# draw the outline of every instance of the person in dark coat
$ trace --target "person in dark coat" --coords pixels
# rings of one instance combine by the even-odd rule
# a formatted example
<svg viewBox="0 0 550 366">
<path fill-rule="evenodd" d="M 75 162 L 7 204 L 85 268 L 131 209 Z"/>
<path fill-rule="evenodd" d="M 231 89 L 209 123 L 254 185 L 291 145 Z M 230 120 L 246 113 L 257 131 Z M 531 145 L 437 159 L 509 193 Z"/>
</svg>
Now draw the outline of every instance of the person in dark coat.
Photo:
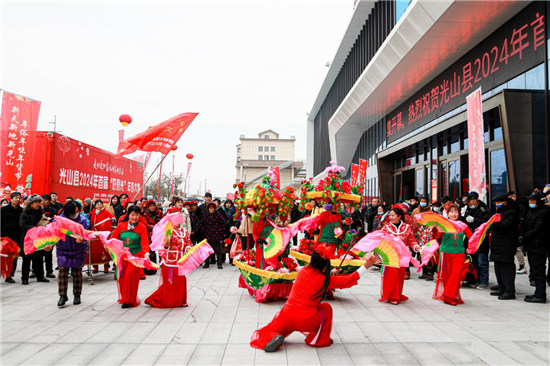
<svg viewBox="0 0 550 366">
<path fill-rule="evenodd" d="M 62 210 L 63 206 L 64 205 L 60 202 L 58 202 L 58 194 L 54 192 L 51 192 L 49 196 L 51 197 L 50 207 L 51 205 L 50 211 L 56 214 Z"/>
<path fill-rule="evenodd" d="M 379 198 L 373 198 L 371 204 L 364 209 L 362 213 L 364 221 L 367 223 L 367 230 L 369 233 L 373 231 L 374 224 L 373 222 L 378 212 L 378 206 L 380 205 Z"/>
<path fill-rule="evenodd" d="M 518 243 L 519 225 L 519 215 L 515 201 L 509 199 L 505 193 L 494 196 L 492 200 L 495 204 L 498 212 L 501 216 L 500 221 L 492 224 L 491 228 L 492 232 L 491 245 L 491 258 L 494 262 L 495 273 L 499 289 L 491 292 L 491 296 L 498 296 L 498 300 L 508 300 L 515 299 L 515 283 L 516 271 L 514 259 Z"/>
<path fill-rule="evenodd" d="M 488 206 L 483 202 L 479 200 L 479 194 L 476 192 L 470 192 L 466 200 L 468 206 L 464 214 L 465 215 L 459 219 L 467 224 L 472 233 L 481 225 L 489 220 L 491 216 L 491 212 Z M 487 237 L 482 243 L 477 251 L 473 256 L 474 266 L 478 272 L 480 281 L 480 285 L 471 285 L 479 289 L 487 289 L 489 281 L 489 260 L 488 256 L 489 250 L 489 243 Z"/>
<path fill-rule="evenodd" d="M 21 230 L 19 224 L 20 217 L 24 209 L 20 206 L 21 198 L 21 193 L 17 192 L 12 192 L 11 195 L 10 204 L 3 206 L 0 210 L 0 214 L 1 236 L 10 238 L 22 248 L 21 237 Z M 6 278 L 5 282 L 10 283 L 15 283 L 14 277 L 17 265 L 17 258 L 14 258 L 12 273 Z M 20 251 L 20 255 L 22 256 L 25 254 Z"/>
<path fill-rule="evenodd" d="M 42 205 L 44 212 L 44 214 L 48 220 L 52 221 L 55 214 L 52 210 L 51 201 L 51 196 L 45 193 L 42 197 Z M 53 273 L 53 257 L 51 251 L 44 251 L 44 259 L 46 271 L 46 278 L 55 278 L 55 275 Z"/>
<path fill-rule="evenodd" d="M 35 194 L 27 199 L 27 204 L 20 217 L 19 224 L 21 231 L 21 237 L 19 243 L 23 259 L 22 272 L 22 285 L 28 285 L 31 262 L 32 262 L 33 271 L 36 277 L 38 282 L 50 282 L 44 275 L 43 262 L 44 250 L 39 250 L 28 255 L 24 254 L 24 240 L 28 230 L 37 226 L 45 226 L 48 222 L 41 205 L 42 197 L 36 194 Z"/>
<path fill-rule="evenodd" d="M 520 244 L 524 246 L 524 248 L 528 255 L 531 279 L 535 284 L 535 294 L 526 296 L 524 300 L 527 302 L 538 303 L 546 303 L 546 285 L 545 281 L 546 265 L 546 259 L 548 252 L 548 235 L 546 231 L 550 222 L 550 209 L 544 203 L 540 194 L 534 192 L 526 198 L 529 200 L 529 210 L 523 223 L 521 229 L 519 239 Z"/>
<path fill-rule="evenodd" d="M 290 213 L 290 217 L 291 221 L 290 222 L 291 224 L 296 222 L 300 220 L 301 216 L 301 212 L 299 210 L 299 206 L 297 202 L 295 202 L 292 208 Z M 293 245 L 296 246 L 298 245 L 298 235 L 294 235 L 292 239 L 293 241 Z"/>
<path fill-rule="evenodd" d="M 73 279 L 73 287 L 74 305 L 81 304 L 82 282 L 82 268 L 85 262 L 87 251 L 87 244 L 79 235 L 77 238 L 67 235 L 65 240 L 60 240 L 56 246 L 56 252 L 59 269 L 58 276 L 58 293 L 60 297 L 58 302 L 58 306 L 64 306 L 68 298 L 67 294 L 68 288 L 68 280 L 69 268 Z M 86 219 L 80 213 L 80 207 L 73 201 L 66 203 L 60 216 L 67 218 L 81 225 L 88 230 Z"/>
<path fill-rule="evenodd" d="M 207 207 L 210 202 L 212 202 L 212 194 L 208 192 L 206 194 L 205 192 L 204 198 L 205 202 L 198 206 L 197 211 L 197 216 L 198 214 L 200 220 L 202 220 L 203 216 L 207 213 Z"/>
<path fill-rule="evenodd" d="M 211 257 L 215 255 L 219 269 L 223 268 L 222 264 L 223 260 L 221 249 L 222 242 L 225 234 L 227 223 L 226 221 L 218 210 L 216 204 L 211 201 L 207 206 L 208 211 L 204 214 L 200 223 L 200 229 L 208 243 L 213 249 L 215 253 Z M 213 258 L 211 258 L 206 260 L 204 268 L 208 268 Z"/>
</svg>

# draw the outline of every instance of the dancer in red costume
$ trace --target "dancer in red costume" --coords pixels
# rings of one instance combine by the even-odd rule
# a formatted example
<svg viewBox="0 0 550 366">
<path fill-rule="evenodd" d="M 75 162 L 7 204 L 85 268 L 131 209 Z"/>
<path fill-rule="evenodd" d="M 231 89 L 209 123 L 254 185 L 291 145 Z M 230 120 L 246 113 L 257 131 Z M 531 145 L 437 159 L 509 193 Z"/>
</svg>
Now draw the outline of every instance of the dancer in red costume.
<svg viewBox="0 0 550 366">
<path fill-rule="evenodd" d="M 331 334 L 332 326 L 332 308 L 330 304 L 322 302 L 328 289 L 335 288 L 348 288 L 357 284 L 359 279 L 376 260 L 374 256 L 370 257 L 360 269 L 349 275 L 331 275 L 331 269 L 330 259 L 334 258 L 334 253 L 331 248 L 323 245 L 317 245 L 313 253 L 310 265 L 301 269 L 297 277 L 287 302 L 280 311 L 269 324 L 253 333 L 250 344 L 254 348 L 263 349 L 267 352 L 273 352 L 281 346 L 285 337 L 296 331 L 306 334 L 305 342 L 309 345 L 315 347 L 326 347 L 332 344 Z M 338 274 L 335 269 L 332 274 Z"/>
<path fill-rule="evenodd" d="M 403 301 L 409 300 L 407 296 L 403 295 L 403 289 L 406 270 L 406 267 L 397 268 L 384 266 L 382 273 L 382 291 L 380 301 L 388 301 L 392 304 L 396 305 Z M 404 222 L 404 213 L 400 208 L 394 207 L 389 212 L 389 222 L 381 229 L 394 237 L 401 239 L 409 248 L 416 252 L 420 251 L 420 247 L 415 240 L 413 228 L 408 224 Z"/>
<path fill-rule="evenodd" d="M 464 303 L 460 295 L 460 290 L 462 274 L 465 264 L 465 248 L 464 241 L 465 237 L 470 238 L 472 234 L 468 227 L 464 232 L 456 233 L 442 233 L 441 245 L 439 249 L 440 255 L 435 288 L 433 299 L 441 300 L 450 305 L 454 306 Z M 460 215 L 458 206 L 452 204 L 447 209 L 448 220 L 457 221 Z"/>
<path fill-rule="evenodd" d="M 165 246 L 166 250 L 159 252 L 162 259 L 161 277 L 159 281 L 159 288 L 145 300 L 145 303 L 156 308 L 164 308 L 187 307 L 187 298 L 186 275 L 181 275 L 180 277 L 177 262 L 185 253 L 186 249 L 192 246 L 189 234 L 186 230 L 174 227 L 170 242 Z"/>
<path fill-rule="evenodd" d="M 140 222 L 140 208 L 136 206 L 132 206 L 128 208 L 128 213 L 125 217 L 118 225 L 111 237 L 121 240 L 134 256 L 142 258 L 146 255 L 149 255 L 149 244 L 147 230 L 146 226 Z M 139 305 L 138 290 L 140 279 L 143 269 L 134 265 L 128 261 L 123 261 L 122 276 L 117 279 L 119 294 L 118 302 L 122 304 L 122 308 L 134 307 Z"/>
</svg>

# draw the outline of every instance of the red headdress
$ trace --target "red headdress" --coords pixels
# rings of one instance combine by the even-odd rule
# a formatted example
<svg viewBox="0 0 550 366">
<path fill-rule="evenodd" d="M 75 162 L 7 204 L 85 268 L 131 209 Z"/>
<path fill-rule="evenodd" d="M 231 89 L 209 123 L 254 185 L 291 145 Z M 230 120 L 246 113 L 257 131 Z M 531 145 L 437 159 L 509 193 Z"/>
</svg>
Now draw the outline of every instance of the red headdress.
<svg viewBox="0 0 550 366">
<path fill-rule="evenodd" d="M 390 208 L 392 209 L 396 208 L 401 210 L 404 213 L 408 212 L 408 206 L 402 203 L 399 203 L 394 205 Z"/>
<path fill-rule="evenodd" d="M 317 243 L 313 248 L 313 250 L 317 252 L 323 259 L 327 260 L 331 260 L 336 258 L 336 256 L 333 249 L 323 244 Z"/>
</svg>

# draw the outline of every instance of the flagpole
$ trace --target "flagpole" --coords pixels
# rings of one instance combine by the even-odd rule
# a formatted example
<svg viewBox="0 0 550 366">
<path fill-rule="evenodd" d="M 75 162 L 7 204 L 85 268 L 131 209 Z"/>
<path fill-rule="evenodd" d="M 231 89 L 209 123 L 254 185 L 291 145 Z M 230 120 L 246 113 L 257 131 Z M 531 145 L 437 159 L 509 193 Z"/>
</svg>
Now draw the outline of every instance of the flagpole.
<svg viewBox="0 0 550 366">
<path fill-rule="evenodd" d="M 159 163 L 151 173 L 150 175 L 144 183 L 143 186 L 145 187 L 152 177 L 155 172 L 159 167 L 162 163 L 164 159 L 165 159 L 167 155 L 164 155 L 160 162 Z M 131 202 L 133 202 L 139 193 L 139 190 L 132 199 Z"/>
<path fill-rule="evenodd" d="M 174 177 L 175 161 L 175 153 L 173 156 L 173 166 L 172 170 L 171 185 L 171 195 L 173 195 L 174 189 Z"/>
<path fill-rule="evenodd" d="M 164 158 L 168 155 L 166 154 L 163 158 L 160 163 L 159 175 L 158 190 L 158 194 L 157 201 L 160 201 L 160 188 L 161 184 L 162 170 L 162 165 Z"/>
</svg>

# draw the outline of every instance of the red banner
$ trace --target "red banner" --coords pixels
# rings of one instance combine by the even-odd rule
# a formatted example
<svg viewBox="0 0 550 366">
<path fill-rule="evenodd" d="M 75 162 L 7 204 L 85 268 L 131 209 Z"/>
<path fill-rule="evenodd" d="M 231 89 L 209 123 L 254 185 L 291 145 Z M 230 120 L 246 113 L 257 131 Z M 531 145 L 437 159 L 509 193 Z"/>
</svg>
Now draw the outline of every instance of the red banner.
<svg viewBox="0 0 550 366">
<path fill-rule="evenodd" d="M 2 111 L 0 117 L 0 154 L 1 158 L 0 180 L 2 187 L 10 186 L 11 190 L 16 190 L 22 192 L 32 189 L 33 167 L 35 159 L 35 148 L 36 132 L 40 107 L 40 102 L 3 91 L 2 102 Z"/>
<path fill-rule="evenodd" d="M 146 155 L 144 164 L 143 165 L 143 170 L 145 171 L 147 167 L 151 156 L 151 152 L 148 152 Z"/>
<path fill-rule="evenodd" d="M 125 133 L 124 130 L 119 130 L 119 143 L 123 142 L 124 141 L 124 137 Z"/>
<path fill-rule="evenodd" d="M 280 171 L 279 167 L 274 167 L 273 170 L 275 174 L 276 182 L 276 186 L 279 191 L 281 188 L 280 175 Z"/>
<path fill-rule="evenodd" d="M 359 180 L 364 186 L 366 182 L 366 176 L 368 164 L 368 161 L 366 160 L 360 159 L 359 170 Z"/>
<path fill-rule="evenodd" d="M 354 186 L 356 185 L 358 180 L 359 174 L 359 165 L 357 164 L 352 163 L 351 172 L 352 173 L 351 178 L 351 185 Z"/>
<path fill-rule="evenodd" d="M 187 183 L 190 171 L 192 164 L 192 163 L 190 160 L 188 163 L 187 172 L 185 177 L 184 188 L 184 197 L 188 196 L 187 195 Z M 210 192 L 210 191 L 211 190 L 207 191 Z"/>
<path fill-rule="evenodd" d="M 478 193 L 481 201 L 486 202 L 487 195 L 486 186 L 485 159 L 484 134 L 484 127 L 482 109 L 481 92 L 481 88 L 478 89 L 466 97 L 467 107 L 467 120 L 468 128 L 469 150 L 469 177 L 470 189 Z"/>
<path fill-rule="evenodd" d="M 118 158 L 112 153 L 59 134 L 41 132 L 37 135 L 36 144 L 36 161 L 33 173 L 33 192 L 41 194 L 56 192 L 62 202 L 68 196 L 75 198 L 99 198 L 107 202 L 112 195 L 118 195 L 122 193 L 127 193 L 131 196 L 143 188 L 143 168 L 138 162 L 124 158 Z"/>
</svg>

